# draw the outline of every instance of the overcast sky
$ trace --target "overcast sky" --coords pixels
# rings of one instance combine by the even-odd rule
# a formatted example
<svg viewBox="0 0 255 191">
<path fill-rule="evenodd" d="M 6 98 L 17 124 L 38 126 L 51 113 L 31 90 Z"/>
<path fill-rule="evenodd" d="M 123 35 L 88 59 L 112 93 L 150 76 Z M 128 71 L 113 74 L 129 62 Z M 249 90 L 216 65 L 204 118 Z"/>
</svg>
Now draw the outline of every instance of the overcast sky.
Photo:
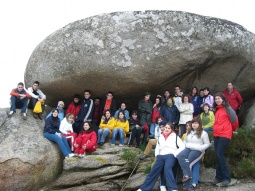
<svg viewBox="0 0 255 191">
<path fill-rule="evenodd" d="M 89 0 L 24 0 L 20 1 L 16 0 L 7 0 L 0 3 L 0 22 L 1 26 L 0 35 L 0 54 L 1 70 L 0 81 L 1 85 L 0 102 L 0 108 L 9 107 L 9 101 L 11 89 L 15 88 L 19 82 L 23 82 L 25 68 L 31 54 L 37 45 L 53 32 L 70 23 L 75 21 L 99 14 L 120 11 L 134 11 L 157 10 L 165 10 L 184 11 L 198 14 L 206 16 L 211 16 L 232 21 L 241 25 L 248 30 L 255 33 L 255 26 L 254 22 L 255 14 L 254 7 L 251 0 L 174 0 Z"/>
</svg>

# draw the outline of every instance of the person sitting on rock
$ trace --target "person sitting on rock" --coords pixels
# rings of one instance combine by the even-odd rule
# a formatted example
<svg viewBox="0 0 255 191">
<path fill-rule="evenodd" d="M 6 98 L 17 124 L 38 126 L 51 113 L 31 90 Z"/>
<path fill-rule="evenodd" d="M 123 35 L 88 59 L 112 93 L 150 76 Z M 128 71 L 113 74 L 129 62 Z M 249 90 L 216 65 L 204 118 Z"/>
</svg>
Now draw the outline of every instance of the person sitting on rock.
<svg viewBox="0 0 255 191">
<path fill-rule="evenodd" d="M 73 97 L 73 101 L 69 104 L 66 111 L 66 115 L 69 113 L 73 114 L 74 118 L 75 121 L 76 117 L 78 114 L 81 108 L 81 104 L 80 99 L 81 101 L 81 96 L 79 94 L 75 94 Z"/>
<path fill-rule="evenodd" d="M 206 103 L 204 104 L 203 105 L 203 111 L 200 115 L 201 121 L 202 121 L 202 125 L 203 129 L 207 132 L 212 131 L 212 128 L 214 124 L 215 118 L 214 114 L 213 112 L 208 109 L 210 109 L 210 105 Z"/>
<path fill-rule="evenodd" d="M 65 113 L 64 108 L 64 102 L 63 101 L 59 101 L 58 104 L 57 108 L 59 111 L 58 116 L 61 122 L 64 118 Z M 46 119 L 50 116 L 51 116 L 52 113 L 50 112 L 46 117 Z"/>
<path fill-rule="evenodd" d="M 61 121 L 60 126 L 60 128 L 59 129 L 63 136 L 65 136 L 67 140 L 68 141 L 71 148 L 71 151 L 74 151 L 74 147 L 73 147 L 75 139 L 77 138 L 77 135 L 74 131 L 73 133 L 73 128 L 72 126 L 74 122 L 74 115 L 70 113 L 68 113 L 65 118 Z"/>
<path fill-rule="evenodd" d="M 123 111 L 127 120 L 129 119 L 129 112 L 126 108 L 126 104 L 125 103 L 121 103 L 121 107 L 115 112 L 114 117 L 115 119 L 118 118 L 118 113 L 121 111 Z"/>
<path fill-rule="evenodd" d="M 114 127 L 112 133 L 111 146 L 114 146 L 115 144 L 115 140 L 116 142 L 117 137 L 119 137 L 119 146 L 122 147 L 124 146 L 124 138 L 126 137 L 126 133 L 130 132 L 129 131 L 129 123 L 127 119 L 125 117 L 124 112 L 120 111 L 117 119 L 115 119 L 115 122 Z"/>
<path fill-rule="evenodd" d="M 95 151 L 96 151 L 97 147 L 97 139 L 96 132 L 94 131 L 90 122 L 86 121 L 87 122 L 84 122 L 82 131 L 81 132 L 76 139 L 74 145 L 75 149 L 75 153 L 78 157 L 82 158 L 86 155 L 86 151 L 87 153 L 91 153 Z"/>
<path fill-rule="evenodd" d="M 141 187 L 136 191 L 147 191 L 152 190 L 159 176 L 161 175 L 161 179 L 164 179 L 164 184 L 165 182 L 168 189 L 169 190 L 178 190 L 177 182 L 172 169 L 175 165 L 177 160 L 176 157 L 185 147 L 184 143 L 181 140 L 175 133 L 174 130 L 174 125 L 168 122 L 165 126 L 164 132 L 161 134 L 157 143 L 155 150 L 156 161 Z M 165 190 L 165 186 L 163 186 Z"/>
<path fill-rule="evenodd" d="M 133 147 L 134 146 L 133 143 L 135 138 L 136 140 L 136 147 L 139 147 L 140 145 L 140 139 L 142 132 L 142 126 L 139 121 L 138 119 L 138 115 L 136 110 L 134 110 L 133 112 L 132 110 L 132 115 L 130 119 L 129 118 L 129 122 L 131 133 L 131 134 L 129 138 L 128 145 L 129 147 Z"/>
<path fill-rule="evenodd" d="M 50 116 L 46 119 L 44 129 L 44 134 L 43 132 L 44 137 L 51 141 L 56 142 L 64 156 L 67 158 L 73 157 L 74 155 L 71 151 L 67 141 L 65 137 L 63 136 L 62 135 L 59 129 L 60 125 L 60 120 L 58 117 L 59 112 L 57 108 L 54 109 L 53 109 L 51 113 L 52 113 L 51 116 Z"/>
<path fill-rule="evenodd" d="M 24 86 L 25 85 L 21 82 L 19 82 L 17 86 L 17 88 L 13 89 L 10 94 L 11 96 L 11 102 L 10 113 L 9 111 L 8 117 L 12 117 L 15 111 L 16 113 L 16 108 L 21 108 L 22 119 L 26 120 L 26 113 L 28 100 L 32 97 L 25 91 Z"/>
<path fill-rule="evenodd" d="M 203 130 L 201 121 L 199 117 L 195 117 L 197 118 L 193 118 L 191 123 L 192 123 L 191 131 L 187 133 L 186 138 L 185 136 L 184 143 L 186 148 L 177 155 L 177 158 L 183 173 L 183 177 L 182 182 L 184 182 L 184 189 L 192 189 L 192 172 L 191 170 L 193 166 L 196 162 L 200 161 L 204 154 L 206 149 L 210 147 L 210 142 L 208 134 Z"/>
<path fill-rule="evenodd" d="M 38 100 L 39 101 L 42 103 L 42 113 L 33 113 L 33 117 L 37 119 L 39 117 L 42 121 L 43 117 L 42 114 L 43 114 L 45 106 L 46 95 L 42 92 L 39 88 L 40 83 L 38 81 L 34 81 L 33 86 L 28 88 L 27 91 L 27 93 L 31 95 L 31 98 L 28 105 L 28 109 L 34 109 L 35 106 Z"/>
<path fill-rule="evenodd" d="M 98 134 L 98 138 L 97 143 L 102 146 L 105 142 L 105 140 L 107 137 L 111 137 L 113 128 L 114 128 L 115 123 L 115 119 L 111 116 L 111 114 L 110 110 L 106 110 L 105 114 L 102 116 L 101 121 L 99 127 Z"/>
<path fill-rule="evenodd" d="M 154 137 L 155 137 L 154 139 L 150 139 L 148 142 L 143 154 L 143 155 L 139 156 L 140 160 L 145 160 L 143 159 L 147 158 L 153 147 L 154 146 L 156 146 L 158 140 L 160 135 L 164 130 L 164 128 L 167 122 L 163 120 L 163 117 L 161 116 L 160 115 L 157 119 L 157 125 L 155 129 Z"/>
</svg>

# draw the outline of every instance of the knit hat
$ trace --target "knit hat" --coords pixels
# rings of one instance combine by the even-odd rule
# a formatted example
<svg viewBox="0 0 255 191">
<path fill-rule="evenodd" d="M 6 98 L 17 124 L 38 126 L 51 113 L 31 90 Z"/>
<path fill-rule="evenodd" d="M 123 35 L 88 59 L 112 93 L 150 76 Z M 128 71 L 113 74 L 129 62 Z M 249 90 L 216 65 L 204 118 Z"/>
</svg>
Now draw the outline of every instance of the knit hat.
<svg viewBox="0 0 255 191">
<path fill-rule="evenodd" d="M 61 104 L 64 106 L 64 102 L 63 101 L 59 101 L 58 104 L 59 107 Z"/>
<path fill-rule="evenodd" d="M 159 124 L 159 126 L 164 126 L 168 123 L 165 121 L 161 121 Z"/>
</svg>

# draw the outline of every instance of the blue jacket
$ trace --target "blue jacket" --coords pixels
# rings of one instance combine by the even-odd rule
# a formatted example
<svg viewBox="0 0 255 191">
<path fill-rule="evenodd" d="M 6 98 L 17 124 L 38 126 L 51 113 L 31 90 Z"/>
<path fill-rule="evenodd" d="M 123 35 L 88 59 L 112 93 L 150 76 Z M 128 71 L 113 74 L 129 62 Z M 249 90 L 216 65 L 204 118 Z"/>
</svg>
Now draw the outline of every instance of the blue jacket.
<svg viewBox="0 0 255 191">
<path fill-rule="evenodd" d="M 55 134 L 56 132 L 60 133 L 59 129 L 60 125 L 60 119 L 57 117 L 53 117 L 52 115 L 48 117 L 45 122 L 44 132 L 47 132 L 51 134 Z"/>
<path fill-rule="evenodd" d="M 124 111 L 123 111 L 126 119 L 128 120 L 129 118 L 129 111 L 125 109 Z M 121 110 L 122 109 L 120 109 L 116 111 L 114 115 L 115 120 L 117 117 L 118 119 L 118 115 Z"/>
<path fill-rule="evenodd" d="M 179 122 L 180 114 L 175 104 L 174 106 L 173 104 L 170 108 L 168 105 L 164 105 L 162 108 L 161 106 L 160 115 L 164 117 L 165 121 L 175 124 L 178 124 Z"/>
<path fill-rule="evenodd" d="M 91 99 L 84 99 L 83 103 L 82 104 L 81 108 L 78 115 L 76 119 L 76 121 L 92 121 L 94 106 L 93 100 Z"/>
<path fill-rule="evenodd" d="M 56 108 L 59 110 L 58 117 L 60 120 L 61 122 L 64 118 L 65 113 L 64 109 L 60 109 L 59 107 Z M 50 112 L 46 117 L 46 119 L 52 115 L 52 112 Z"/>
<path fill-rule="evenodd" d="M 200 97 L 196 95 L 194 96 L 191 95 L 190 98 L 191 96 L 192 103 L 194 107 L 194 112 L 192 113 L 197 115 L 201 113 L 200 110 L 201 112 L 200 105 L 201 105 L 199 101 L 200 101 L 199 98 Z"/>
</svg>

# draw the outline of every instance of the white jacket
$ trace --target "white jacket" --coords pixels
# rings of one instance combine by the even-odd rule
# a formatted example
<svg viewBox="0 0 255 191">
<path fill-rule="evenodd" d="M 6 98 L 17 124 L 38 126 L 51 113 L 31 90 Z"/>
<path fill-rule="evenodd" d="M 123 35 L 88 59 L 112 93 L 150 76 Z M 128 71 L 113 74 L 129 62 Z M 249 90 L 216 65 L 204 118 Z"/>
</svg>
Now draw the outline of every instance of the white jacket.
<svg viewBox="0 0 255 191">
<path fill-rule="evenodd" d="M 192 150 L 197 150 L 203 152 L 208 148 L 209 148 L 210 144 L 210 142 L 208 134 L 206 131 L 203 131 L 201 135 L 201 139 L 200 137 L 199 139 L 194 131 L 190 131 L 192 132 L 190 133 L 185 137 L 184 142 L 184 143 L 186 147 L 191 149 Z"/>
<path fill-rule="evenodd" d="M 187 121 L 191 121 L 193 118 L 194 107 L 192 103 L 181 103 L 179 107 L 178 108 L 178 109 L 180 113 L 180 117 L 179 124 L 186 124 Z"/>
<path fill-rule="evenodd" d="M 40 95 L 36 95 L 33 93 L 33 89 L 34 88 L 30 87 L 25 91 L 28 91 L 26 92 L 34 98 L 38 99 L 39 97 L 45 100 L 46 100 L 46 96 L 47 95 L 43 94 L 43 92 L 39 89 L 38 88 L 36 92 Z"/>
<path fill-rule="evenodd" d="M 68 130 L 69 131 L 73 132 L 72 124 L 67 121 L 66 117 L 61 121 L 60 125 L 60 129 L 59 127 L 60 132 L 64 134 L 68 134 Z"/>
<path fill-rule="evenodd" d="M 159 155 L 163 155 L 172 154 L 176 157 L 181 151 L 185 149 L 185 145 L 179 137 L 179 136 L 172 132 L 165 141 L 163 134 L 161 134 L 158 141 L 157 142 L 155 150 L 155 156 Z M 177 139 L 177 144 L 179 148 L 177 149 L 176 145 L 176 141 Z"/>
</svg>

